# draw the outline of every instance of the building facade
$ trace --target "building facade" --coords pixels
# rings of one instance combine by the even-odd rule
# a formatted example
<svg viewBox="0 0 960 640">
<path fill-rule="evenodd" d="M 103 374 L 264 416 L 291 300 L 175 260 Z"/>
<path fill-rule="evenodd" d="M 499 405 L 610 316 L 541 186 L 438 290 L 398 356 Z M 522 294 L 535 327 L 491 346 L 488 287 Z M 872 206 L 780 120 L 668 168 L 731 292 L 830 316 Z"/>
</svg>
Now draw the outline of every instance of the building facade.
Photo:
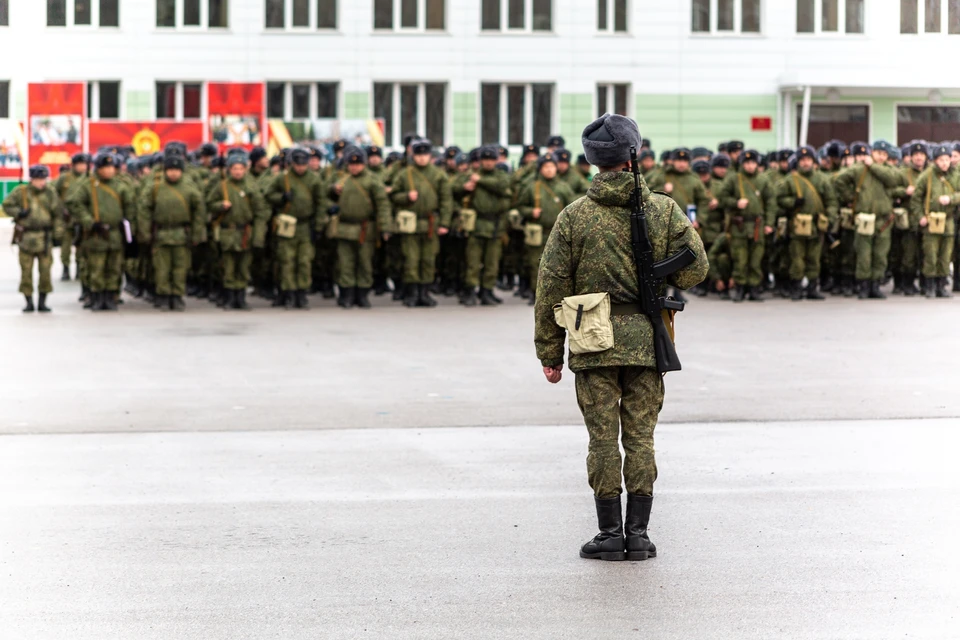
<svg viewBox="0 0 960 640">
<path fill-rule="evenodd" d="M 936 0 L 0 0 L 0 38 L 7 53 L 0 67 L 0 118 L 25 118 L 27 82 L 79 80 L 88 82 L 89 119 L 184 120 L 203 117 L 205 81 L 265 82 L 267 117 L 295 121 L 323 117 L 385 120 L 387 146 L 397 146 L 404 132 L 416 130 L 441 143 L 470 147 L 493 140 L 515 147 L 560 132 L 577 151 L 582 127 L 604 110 L 632 114 L 656 149 L 740 139 L 763 150 L 796 144 L 803 136 L 814 144 L 831 137 L 903 140 L 960 138 L 960 80 L 951 74 L 953 52 L 960 50 L 960 2 Z"/>
</svg>

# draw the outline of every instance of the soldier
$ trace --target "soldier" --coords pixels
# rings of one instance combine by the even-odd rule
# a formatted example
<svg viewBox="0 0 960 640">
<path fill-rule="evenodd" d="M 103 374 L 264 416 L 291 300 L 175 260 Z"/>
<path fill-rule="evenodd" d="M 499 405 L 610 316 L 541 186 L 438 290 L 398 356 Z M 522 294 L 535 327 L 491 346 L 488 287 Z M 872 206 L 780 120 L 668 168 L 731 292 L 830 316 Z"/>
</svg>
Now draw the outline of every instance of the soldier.
<svg viewBox="0 0 960 640">
<path fill-rule="evenodd" d="M 640 151 L 638 159 L 640 164 L 640 170 L 642 175 L 649 186 L 650 178 L 653 174 L 654 171 L 658 171 L 658 169 L 654 152 L 648 148 L 647 148 Z"/>
<path fill-rule="evenodd" d="M 700 212 L 706 213 L 710 203 L 708 196 L 699 176 L 690 171 L 691 151 L 685 148 L 677 148 L 672 155 L 672 165 L 665 170 L 663 180 L 663 192 L 672 198 L 691 220 L 697 217 Z"/>
<path fill-rule="evenodd" d="M 556 157 L 557 173 L 557 177 L 567 185 L 573 195 L 577 198 L 585 196 L 589 188 L 590 183 L 578 170 L 571 168 L 571 164 L 572 154 L 567 150 L 562 148 L 553 153 Z"/>
<path fill-rule="evenodd" d="M 263 196 L 253 179 L 247 174 L 248 155 L 242 150 L 231 150 L 226 157 L 226 172 L 223 177 L 211 181 L 206 192 L 206 205 L 213 218 L 212 229 L 213 241 L 218 244 L 221 257 L 222 273 L 222 306 L 226 309 L 247 310 L 246 294 L 250 279 L 250 268 L 252 260 L 251 248 L 262 249 L 265 245 L 267 221 L 270 215 L 269 209 Z"/>
<path fill-rule="evenodd" d="M 249 172 L 252 178 L 259 183 L 261 177 L 269 173 L 270 167 L 270 160 L 265 149 L 261 146 L 256 146 L 252 148 L 249 154 L 250 167 Z"/>
<path fill-rule="evenodd" d="M 591 181 L 591 165 L 588 163 L 584 154 L 578 154 L 576 161 L 576 168 L 579 173 L 589 182 Z"/>
<path fill-rule="evenodd" d="M 911 215 L 909 219 L 909 228 L 904 230 L 894 229 L 893 233 L 895 240 L 899 238 L 901 262 L 899 269 L 902 290 L 905 296 L 913 296 L 917 294 L 916 279 L 920 269 L 920 238 L 919 217 Z M 901 200 L 900 206 L 912 209 L 912 197 L 916 189 L 917 181 L 919 177 L 927 167 L 928 156 L 926 144 L 915 141 L 908 145 L 909 162 L 899 170 L 907 184 Z"/>
<path fill-rule="evenodd" d="M 691 163 L 695 163 L 701 161 L 709 163 L 713 155 L 710 150 L 705 147 L 699 146 L 701 147 L 694 147 L 691 151 Z"/>
<path fill-rule="evenodd" d="M 897 170 L 886 165 L 888 143 L 880 140 L 872 151 L 869 145 L 861 142 L 853 143 L 850 148 L 855 164 L 839 173 L 834 180 L 839 202 L 848 207 L 846 225 L 854 235 L 854 249 L 856 260 L 855 274 L 859 299 L 882 299 L 886 297 L 879 289 L 886 270 L 894 218 L 893 203 L 887 189 L 893 189 L 899 184 Z"/>
<path fill-rule="evenodd" d="M 565 332 L 556 322 L 553 306 L 573 295 L 607 293 L 612 304 L 612 318 L 603 318 L 602 304 L 587 312 L 595 317 L 583 320 L 612 324 L 612 346 L 605 350 L 571 355 L 569 364 L 576 377 L 577 398 L 589 435 L 587 462 L 588 481 L 594 492 L 599 534 L 580 548 L 582 558 L 613 560 L 645 560 L 658 554 L 647 532 L 657 474 L 653 436 L 664 393 L 663 381 L 657 370 L 649 319 L 636 311 L 639 292 L 628 216 L 634 193 L 634 181 L 629 169 L 629 150 L 641 143 L 635 122 L 619 115 L 606 115 L 585 128 L 582 142 L 588 159 L 599 168 L 586 198 L 581 198 L 562 212 L 542 254 L 536 298 L 535 345 L 547 381 L 557 383 L 562 378 Z M 641 194 L 655 260 L 663 259 L 689 247 L 696 255 L 696 261 L 666 278 L 670 285 L 685 289 L 704 280 L 708 265 L 702 244 L 683 211 L 669 198 L 651 193 L 644 183 Z M 626 522 L 620 509 L 624 481 L 627 492 Z M 622 437 L 625 459 L 621 460 L 619 445 Z"/>
<path fill-rule="evenodd" d="M 727 143 L 726 153 L 730 157 L 731 165 L 735 171 L 739 171 L 741 159 L 740 156 L 744 152 L 745 146 L 743 142 L 738 140 L 734 140 Z M 757 154 L 758 158 L 759 161 L 759 154 Z"/>
<path fill-rule="evenodd" d="M 954 247 L 953 277 L 952 292 L 960 292 L 960 231 L 959 229 Z M 951 165 L 954 171 L 960 171 L 957 167 L 960 166 L 960 142 L 955 142 L 951 148 Z"/>
<path fill-rule="evenodd" d="M 280 290 L 274 305 L 288 308 L 309 309 L 307 294 L 312 288 L 312 266 L 314 258 L 314 242 L 317 234 L 322 231 L 326 223 L 326 204 L 320 178 L 316 173 L 309 171 L 310 152 L 304 148 L 296 148 L 290 153 L 291 167 L 273 178 L 263 195 L 276 214 L 271 227 L 276 237 L 275 244 Z"/>
<path fill-rule="evenodd" d="M 553 154 L 546 154 L 537 160 L 538 177 L 525 186 L 518 199 L 518 206 L 524 225 L 524 236 L 526 248 L 525 265 L 531 287 L 534 294 L 529 301 L 529 306 L 534 306 L 538 272 L 544 244 L 549 236 L 561 211 L 577 198 L 566 182 L 559 176 L 558 157 L 566 150 L 561 150 Z"/>
<path fill-rule="evenodd" d="M 333 299 L 335 295 L 333 287 L 337 260 L 337 240 L 333 238 L 328 238 L 326 234 L 320 234 L 315 244 L 315 256 L 313 268 L 313 292 L 318 292 L 322 294 L 323 299 Z M 345 175 L 345 169 L 341 167 L 344 151 L 348 145 L 347 141 L 342 139 L 337 141 L 332 145 L 333 157 L 321 171 L 321 178 L 325 195 L 328 189 Z M 331 215 L 329 209 L 327 215 Z"/>
<path fill-rule="evenodd" d="M 79 181 L 87 177 L 89 170 L 89 156 L 84 153 L 77 153 L 72 157 L 69 171 L 61 172 L 53 186 L 61 203 L 65 202 L 68 193 Z M 73 244 L 70 234 L 73 224 L 68 211 L 64 208 L 62 214 L 66 234 L 60 246 L 60 258 L 62 266 L 61 281 L 69 281 L 71 277 L 70 272 L 71 257 Z M 78 251 L 78 262 L 80 260 Z"/>
<path fill-rule="evenodd" d="M 540 147 L 534 143 L 523 146 L 520 167 L 510 175 L 510 187 L 512 199 L 505 236 L 506 244 L 502 253 L 501 268 L 496 288 L 506 292 L 512 290 L 517 286 L 516 296 L 528 299 L 533 295 L 524 267 L 525 246 L 523 229 L 516 202 L 517 196 L 524 187 L 537 177 L 537 163 L 540 153 Z M 507 172 L 509 167 L 500 167 Z"/>
<path fill-rule="evenodd" d="M 395 179 L 390 197 L 397 210 L 397 229 L 400 236 L 404 267 L 402 280 L 404 284 L 403 303 L 405 307 L 435 307 L 438 303 L 431 297 L 429 289 L 435 280 L 437 255 L 439 250 L 439 238 L 448 234 L 451 225 L 452 207 L 451 187 L 443 171 L 431 163 L 432 144 L 430 140 L 423 139 L 412 142 L 412 161 Z"/>
<path fill-rule="evenodd" d="M 23 312 L 51 312 L 46 303 L 47 295 L 53 291 L 51 275 L 53 245 L 62 241 L 64 230 L 64 222 L 62 214 L 62 204 L 55 189 L 48 184 L 49 170 L 45 165 L 34 165 L 29 168 L 29 183 L 19 185 L 7 195 L 2 204 L 3 209 L 15 222 L 13 243 L 18 246 L 21 275 L 19 291 L 24 295 L 26 302 Z M 38 305 L 34 308 L 33 297 L 33 266 L 35 261 L 38 265 L 39 280 L 38 287 Z"/>
<path fill-rule="evenodd" d="M 84 253 L 88 266 L 90 299 L 83 307 L 97 311 L 101 310 L 116 311 L 123 267 L 125 223 L 130 224 L 136 213 L 135 197 L 131 190 L 116 176 L 120 162 L 112 153 L 99 153 L 94 161 L 95 174 L 88 180 L 82 182 L 70 192 L 66 204 L 73 218 L 79 220 L 84 230 Z"/>
<path fill-rule="evenodd" d="M 498 146 L 488 145 L 481 148 L 479 154 L 480 170 L 467 175 L 461 189 L 465 196 L 464 209 L 476 210 L 476 226 L 467 239 L 466 253 L 467 269 L 461 301 L 465 306 L 475 306 L 478 301 L 476 287 L 480 287 L 480 303 L 485 306 L 497 305 L 501 302 L 492 292 L 496 283 L 502 245 L 500 240 L 503 230 L 503 218 L 509 206 L 510 199 L 509 176 L 497 168 Z"/>
<path fill-rule="evenodd" d="M 205 240 L 207 214 L 203 196 L 195 186 L 184 178 L 186 166 L 183 158 L 175 154 L 164 159 L 163 180 L 156 182 L 151 181 L 152 187 L 141 192 L 139 212 L 138 229 L 141 244 L 149 245 L 156 290 L 154 304 L 155 308 L 182 311 L 186 308 L 183 298 L 186 293 L 186 279 L 191 257 L 191 247 Z"/>
<path fill-rule="evenodd" d="M 718 199 L 725 212 L 725 232 L 728 237 L 733 264 L 733 278 L 735 285 L 734 302 L 742 302 L 745 297 L 752 301 L 763 301 L 760 285 L 763 279 L 762 264 L 766 236 L 773 233 L 773 224 L 777 208 L 775 192 L 766 181 L 760 180 L 758 175 L 759 153 L 751 149 L 742 152 L 740 156 L 741 164 L 736 173 L 729 174 L 721 187 Z"/>
<path fill-rule="evenodd" d="M 339 296 L 338 305 L 346 310 L 355 305 L 365 309 L 371 307 L 368 296 L 373 283 L 373 258 L 377 243 L 378 229 L 389 229 L 391 210 L 389 201 L 382 182 L 366 169 L 366 156 L 362 149 L 351 145 L 344 152 L 346 174 L 330 186 L 329 196 L 336 204 L 332 209 L 337 218 L 335 226 Z M 383 233 L 384 241 L 389 240 L 389 233 Z"/>
<path fill-rule="evenodd" d="M 951 168 L 951 149 L 945 145 L 939 145 L 933 148 L 933 164 L 920 175 L 916 182 L 916 189 L 910 202 L 912 216 L 922 230 L 922 246 L 923 256 L 922 275 L 925 281 L 924 289 L 926 297 L 951 298 L 952 294 L 946 289 L 956 232 L 956 209 L 960 201 L 960 175 Z"/>
<path fill-rule="evenodd" d="M 819 291 L 819 283 L 824 235 L 832 226 L 837 216 L 838 207 L 836 196 L 829 178 L 824 174 L 815 170 L 817 152 L 812 146 L 804 146 L 796 152 L 796 169 L 790 172 L 777 186 L 777 197 L 781 210 L 786 212 L 789 261 L 789 294 L 792 300 L 799 301 L 805 296 L 810 300 L 823 300 L 824 296 Z M 802 281 L 805 276 L 808 280 L 806 291 L 802 290 Z"/>
<path fill-rule="evenodd" d="M 546 153 L 552 154 L 565 147 L 565 140 L 562 136 L 558 135 L 554 135 L 549 137 L 545 144 L 546 148 Z"/>
</svg>

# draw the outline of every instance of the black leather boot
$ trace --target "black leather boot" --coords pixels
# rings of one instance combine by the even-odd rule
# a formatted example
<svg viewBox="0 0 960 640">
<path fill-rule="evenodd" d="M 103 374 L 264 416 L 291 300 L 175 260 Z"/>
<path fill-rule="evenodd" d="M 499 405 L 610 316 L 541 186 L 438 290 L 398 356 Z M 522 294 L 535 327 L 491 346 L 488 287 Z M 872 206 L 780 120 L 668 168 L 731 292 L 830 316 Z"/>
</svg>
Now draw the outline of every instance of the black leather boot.
<svg viewBox="0 0 960 640">
<path fill-rule="evenodd" d="M 296 292 L 292 290 L 287 290 L 282 292 L 283 300 L 283 307 L 286 309 L 293 309 L 296 304 Z"/>
<path fill-rule="evenodd" d="M 886 299 L 886 295 L 880 290 L 881 283 L 878 279 L 870 282 L 870 292 L 869 297 L 872 299 Z"/>
<path fill-rule="evenodd" d="M 460 298 L 460 304 L 469 307 L 475 307 L 478 303 L 478 299 L 476 291 L 472 288 L 468 288 L 463 291 Z"/>
<path fill-rule="evenodd" d="M 295 304 L 296 308 L 304 310 L 309 310 L 309 303 L 306 289 L 302 289 L 295 292 L 296 298 Z"/>
<path fill-rule="evenodd" d="M 217 306 L 226 310 L 233 309 L 235 305 L 235 292 L 231 289 L 223 289 L 220 300 L 217 305 Z"/>
<path fill-rule="evenodd" d="M 101 309 L 107 311 L 118 311 L 117 298 L 117 293 L 112 291 L 108 292 L 104 292 L 101 294 L 103 298 Z"/>
<path fill-rule="evenodd" d="M 957 268 L 957 264 L 955 261 L 955 268 L 953 277 L 952 288 L 952 292 L 960 292 L 960 268 Z"/>
<path fill-rule="evenodd" d="M 22 312 L 27 313 L 31 313 L 35 311 L 35 308 L 32 296 L 28 295 L 25 295 L 26 304 L 22 311 Z"/>
<path fill-rule="evenodd" d="M 321 285 L 321 291 L 323 299 L 332 299 L 335 297 L 333 285 L 333 282 L 329 280 L 324 280 Z"/>
<path fill-rule="evenodd" d="M 860 283 L 853 277 L 847 276 L 844 281 L 843 294 L 844 297 L 853 297 L 854 295 L 858 295 L 858 291 L 860 287 Z"/>
<path fill-rule="evenodd" d="M 392 296 L 392 301 L 404 301 L 405 297 L 405 294 L 407 290 L 405 284 L 401 281 L 403 280 L 399 280 L 395 283 L 395 287 Z"/>
<path fill-rule="evenodd" d="M 834 289 L 835 283 L 834 278 L 830 275 L 825 275 L 822 279 L 821 290 L 826 293 L 830 293 Z"/>
<path fill-rule="evenodd" d="M 61 281 L 70 281 L 71 277 L 70 272 L 70 267 L 67 265 L 63 265 L 61 279 Z"/>
<path fill-rule="evenodd" d="M 818 283 L 816 279 L 810 281 L 806 289 L 805 296 L 808 300 L 824 300 L 825 296 L 821 294 L 818 287 Z"/>
<path fill-rule="evenodd" d="M 388 290 L 386 279 L 386 276 L 378 276 L 374 278 L 374 295 L 378 297 L 384 295 Z"/>
<path fill-rule="evenodd" d="M 802 281 L 791 281 L 788 286 L 789 288 L 789 296 L 792 301 L 801 301 L 803 298 L 803 292 Z"/>
<path fill-rule="evenodd" d="M 936 297 L 941 298 L 951 298 L 953 297 L 947 286 L 947 277 L 938 277 L 936 285 Z M 42 303 L 41 303 L 41 307 L 37 309 L 43 312 Z M 43 294 L 41 294 L 41 301 L 43 300 Z"/>
<path fill-rule="evenodd" d="M 127 276 L 123 291 L 128 293 L 132 296 L 137 297 L 138 291 L 142 296 L 142 291 L 140 286 L 136 278 L 131 277 Z"/>
<path fill-rule="evenodd" d="M 902 286 L 903 294 L 908 297 L 912 297 L 917 294 L 917 290 L 914 278 L 904 277 L 902 282 Z"/>
<path fill-rule="evenodd" d="M 626 519 L 624 525 L 626 552 L 626 559 L 632 561 L 642 561 L 657 556 L 656 546 L 650 540 L 647 533 L 647 529 L 652 506 L 653 496 L 639 496 L 627 493 L 627 500 Z"/>
<path fill-rule="evenodd" d="M 339 296 L 337 303 L 341 308 L 348 309 L 353 307 L 355 303 L 355 289 L 351 287 L 340 287 Z"/>
<path fill-rule="evenodd" d="M 153 306 L 158 309 L 162 310 L 166 310 L 170 308 L 170 304 L 168 296 L 159 294 L 157 294 L 154 298 Z"/>
<path fill-rule="evenodd" d="M 437 301 L 431 296 L 430 289 L 431 285 L 421 284 L 418 288 L 418 293 L 417 306 L 431 308 L 437 306 Z"/>
<path fill-rule="evenodd" d="M 403 299 L 402 305 L 408 308 L 415 308 L 418 304 L 418 298 L 419 294 L 417 285 L 411 284 L 407 284 L 404 286 Z"/>
<path fill-rule="evenodd" d="M 491 291 L 487 289 L 481 289 L 479 296 L 480 306 L 496 306 L 497 304 L 496 300 L 493 295 Z"/>
<path fill-rule="evenodd" d="M 181 296 L 171 296 L 170 300 L 169 307 L 172 311 L 179 312 L 185 311 L 185 302 Z"/>
<path fill-rule="evenodd" d="M 891 292 L 896 295 L 903 293 L 903 281 L 904 279 L 902 275 L 894 272 L 893 277 L 894 286 Z"/>
<path fill-rule="evenodd" d="M 238 289 L 234 291 L 234 308 L 240 310 L 249 310 L 250 308 L 246 301 L 246 289 L 244 288 L 242 289 Z"/>
<path fill-rule="evenodd" d="M 762 302 L 765 300 L 762 296 L 762 290 L 760 286 L 752 286 L 748 288 L 747 295 L 747 299 L 750 301 L 758 302 Z"/>
<path fill-rule="evenodd" d="M 734 292 L 732 298 L 734 303 L 739 303 L 744 301 L 745 295 L 745 290 L 743 286 L 738 285 L 734 288 Z"/>
<path fill-rule="evenodd" d="M 46 304 L 47 293 L 39 293 L 37 308 L 37 311 L 43 313 L 51 312 L 52 311 Z"/>
<path fill-rule="evenodd" d="M 89 302 L 90 298 L 90 291 L 88 287 L 82 284 L 81 289 L 81 294 L 78 299 L 78 302 L 82 302 L 85 303 Z M 85 306 L 84 308 L 90 308 Z"/>
<path fill-rule="evenodd" d="M 287 292 L 281 290 L 271 303 L 271 307 L 275 307 L 276 308 L 285 306 L 287 296 Z"/>
<path fill-rule="evenodd" d="M 359 286 L 356 290 L 356 306 L 362 309 L 371 309 L 371 304 L 368 298 L 370 290 L 369 288 L 359 288 Z"/>
<path fill-rule="evenodd" d="M 80 301 L 84 302 L 83 303 L 82 309 L 92 310 L 99 307 L 97 295 L 87 290 L 84 296 L 81 296 Z"/>
<path fill-rule="evenodd" d="M 858 281 L 858 293 L 857 295 L 858 299 L 863 300 L 870 298 L 870 281 L 865 280 L 863 281 Z"/>
<path fill-rule="evenodd" d="M 594 538 L 583 545 L 580 551 L 580 558 L 597 559 L 612 561 L 620 561 L 626 559 L 624 532 L 620 496 L 609 499 L 603 499 L 595 498 L 598 523 L 600 531 Z"/>
</svg>

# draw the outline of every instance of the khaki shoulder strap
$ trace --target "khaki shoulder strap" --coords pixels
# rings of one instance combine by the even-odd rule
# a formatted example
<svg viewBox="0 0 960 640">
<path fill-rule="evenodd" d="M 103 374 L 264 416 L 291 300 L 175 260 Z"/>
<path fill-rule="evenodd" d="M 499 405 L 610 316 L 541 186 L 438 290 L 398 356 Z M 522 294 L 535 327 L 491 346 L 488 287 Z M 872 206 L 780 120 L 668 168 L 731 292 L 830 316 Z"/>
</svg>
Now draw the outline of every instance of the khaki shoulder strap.
<svg viewBox="0 0 960 640">
<path fill-rule="evenodd" d="M 284 192 L 286 193 L 290 192 L 291 187 L 290 186 L 289 173 L 289 169 L 284 171 Z M 288 214 L 291 204 L 292 203 L 288 201 L 284 208 L 284 214 Z"/>
<path fill-rule="evenodd" d="M 98 195 L 99 180 L 93 180 L 91 183 L 91 199 L 93 219 L 96 223 L 100 222 Z"/>
<path fill-rule="evenodd" d="M 932 179 L 934 171 L 930 170 L 926 186 L 926 192 L 925 196 L 924 207 L 925 215 L 929 215 L 930 211 L 931 189 Z"/>
<path fill-rule="evenodd" d="M 859 193 L 868 172 L 869 168 L 865 165 L 856 186 L 854 198 L 852 204 L 852 209 L 856 214 L 858 200 L 859 198 Z"/>
<path fill-rule="evenodd" d="M 542 184 L 540 180 L 536 180 L 534 187 L 534 209 L 540 209 L 541 207 L 540 188 Z"/>
<path fill-rule="evenodd" d="M 28 185 L 24 184 L 25 185 L 21 185 L 21 196 L 22 210 L 28 210 L 28 198 L 27 193 Z"/>
<path fill-rule="evenodd" d="M 799 183 L 802 181 L 808 186 L 813 196 L 819 213 L 826 211 L 822 201 L 822 200 L 816 187 L 806 178 L 795 171 L 793 175 L 797 190 L 797 198 L 802 197 L 802 191 Z"/>
</svg>

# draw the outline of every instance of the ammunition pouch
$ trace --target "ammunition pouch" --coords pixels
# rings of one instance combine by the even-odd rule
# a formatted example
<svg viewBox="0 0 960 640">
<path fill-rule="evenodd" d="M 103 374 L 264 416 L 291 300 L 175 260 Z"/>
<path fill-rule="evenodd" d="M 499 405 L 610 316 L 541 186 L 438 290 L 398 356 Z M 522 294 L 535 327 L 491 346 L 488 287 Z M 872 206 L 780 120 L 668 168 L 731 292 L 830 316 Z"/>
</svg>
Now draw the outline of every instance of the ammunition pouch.
<svg viewBox="0 0 960 640">
<path fill-rule="evenodd" d="M 946 231 L 947 214 L 944 212 L 931 212 L 927 214 L 928 222 L 928 233 L 935 235 L 944 235 Z"/>
<path fill-rule="evenodd" d="M 477 216 L 476 210 L 472 209 L 462 209 L 460 212 L 460 230 L 468 234 L 474 232 L 476 228 Z"/>
<path fill-rule="evenodd" d="M 405 235 L 415 234 L 418 230 L 418 218 L 415 212 L 407 210 L 400 210 L 396 216 L 396 229 L 398 233 Z"/>
<path fill-rule="evenodd" d="M 854 230 L 856 227 L 853 209 L 844 207 L 839 210 L 839 214 L 840 228 L 848 230 Z"/>
<path fill-rule="evenodd" d="M 518 231 L 525 229 L 522 217 L 518 209 L 510 209 L 507 214 L 507 219 L 511 230 Z"/>
<path fill-rule="evenodd" d="M 807 238 L 814 236 L 813 214 L 796 214 L 793 219 L 793 227 L 792 232 L 796 237 Z"/>
<path fill-rule="evenodd" d="M 866 213 L 857 213 L 855 217 L 855 226 L 857 234 L 869 237 L 875 235 L 876 229 L 876 214 Z"/>
<path fill-rule="evenodd" d="M 278 214 L 274 219 L 274 231 L 278 238 L 283 238 L 290 239 L 295 238 L 298 220 L 293 216 L 286 214 Z"/>
<path fill-rule="evenodd" d="M 910 227 L 910 221 L 907 209 L 901 207 L 892 209 L 895 216 L 894 224 L 894 228 L 898 230 L 908 230 Z"/>
<path fill-rule="evenodd" d="M 524 245 L 530 247 L 541 247 L 543 244 L 543 226 L 539 224 L 528 223 L 523 226 L 524 238 Z"/>
<path fill-rule="evenodd" d="M 567 331 L 570 351 L 574 354 L 595 353 L 606 351 L 614 347 L 613 327 L 611 317 L 611 301 L 608 293 L 593 293 L 567 297 L 553 307 L 556 323 Z"/>
<path fill-rule="evenodd" d="M 816 222 L 817 230 L 821 233 L 826 233 L 829 229 L 830 225 L 830 221 L 828 216 L 820 212 L 817 216 Z"/>
</svg>

